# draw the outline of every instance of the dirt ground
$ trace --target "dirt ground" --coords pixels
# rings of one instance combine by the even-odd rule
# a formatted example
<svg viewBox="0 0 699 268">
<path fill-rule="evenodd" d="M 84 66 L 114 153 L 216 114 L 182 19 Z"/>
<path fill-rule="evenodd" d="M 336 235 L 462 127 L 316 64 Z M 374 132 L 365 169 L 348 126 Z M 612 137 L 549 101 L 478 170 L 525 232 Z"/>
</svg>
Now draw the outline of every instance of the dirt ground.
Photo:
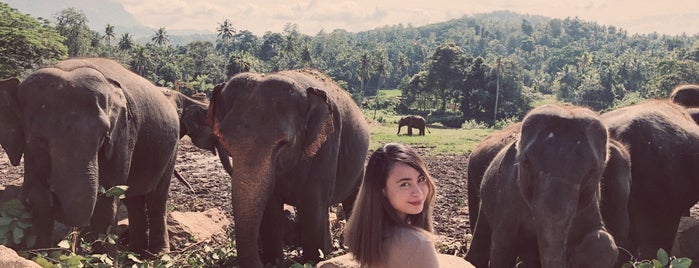
<svg viewBox="0 0 699 268">
<path fill-rule="evenodd" d="M 223 169 L 217 156 L 194 147 L 188 139 L 180 140 L 178 159 L 176 170 L 193 186 L 194 194 L 182 183 L 173 177 L 170 189 L 169 209 L 179 211 L 202 211 L 212 208 L 220 208 L 232 219 L 230 195 L 230 185 L 228 176 Z M 441 252 L 464 256 L 467 248 L 467 234 L 470 234 L 465 181 L 467 155 L 452 155 L 448 156 L 424 157 L 430 172 L 436 182 L 438 189 L 437 201 L 434 215 L 435 219 L 435 227 Z M 15 167 L 11 166 L 5 152 L 0 149 L 0 185 L 22 185 L 23 171 L 22 165 Z M 337 246 L 337 240 L 345 220 L 336 221 L 333 225 L 333 236 Z M 298 255 L 298 251 L 289 246 L 288 255 L 293 259 Z M 428 155 L 430 148 L 415 147 L 424 156 Z M 336 248 L 334 254 L 339 254 L 343 252 L 343 248 Z M 175 253 L 181 249 L 174 248 Z"/>
<path fill-rule="evenodd" d="M 470 238 L 469 217 L 466 192 L 466 167 L 467 155 L 429 156 L 430 148 L 422 147 L 415 147 L 423 156 L 434 179 L 438 188 L 436 207 L 434 212 L 436 232 L 438 236 L 438 246 L 440 252 L 461 256 L 465 255 Z M 176 169 L 192 186 L 195 192 L 191 192 L 184 184 L 173 178 L 170 189 L 169 209 L 179 211 L 202 211 L 212 208 L 220 208 L 232 219 L 230 196 L 230 186 L 229 179 L 222 167 L 217 156 L 194 147 L 186 137 L 180 143 L 178 158 Z M 22 165 L 15 167 L 11 166 L 5 153 L 0 148 L 0 185 L 21 185 L 23 176 Z M 332 229 L 333 237 L 336 246 L 341 229 L 344 224 L 343 220 L 334 220 Z M 295 247 L 288 247 L 286 253 L 291 260 L 297 259 L 299 252 Z M 696 205 L 691 212 L 692 217 L 699 218 L 699 209 Z M 336 247 L 334 255 L 344 253 L 344 249 Z M 177 252 L 183 249 L 174 244 L 173 252 Z"/>
</svg>

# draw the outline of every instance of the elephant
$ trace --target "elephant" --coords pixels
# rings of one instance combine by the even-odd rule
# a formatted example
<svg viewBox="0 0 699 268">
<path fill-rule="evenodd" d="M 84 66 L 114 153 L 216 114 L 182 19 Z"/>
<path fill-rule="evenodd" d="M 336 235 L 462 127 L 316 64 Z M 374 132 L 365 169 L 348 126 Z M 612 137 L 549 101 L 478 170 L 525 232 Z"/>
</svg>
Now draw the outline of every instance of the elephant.
<svg viewBox="0 0 699 268">
<path fill-rule="evenodd" d="M 208 103 L 200 101 L 204 98 L 200 95 L 196 98 L 188 96 L 178 91 L 162 88 L 161 91 L 170 101 L 172 105 L 177 108 L 178 116 L 180 120 L 180 133 L 179 137 L 189 136 L 193 144 L 198 148 L 210 151 L 215 155 L 218 155 L 224 169 L 230 176 L 232 173 L 232 167 L 227 153 L 213 133 L 213 129 L 207 124 Z"/>
<path fill-rule="evenodd" d="M 695 108 L 699 107 L 699 85 L 691 84 L 678 85 L 680 86 L 675 87 L 671 93 L 670 99 L 672 102 L 687 108 Z"/>
<path fill-rule="evenodd" d="M 99 58 L 77 58 L 62 61 L 52 66 L 35 70 L 22 81 L 16 78 L 0 81 L 0 142 L 14 165 L 18 165 L 24 156 L 24 180 L 22 186 L 22 197 L 31 213 L 37 247 L 52 247 L 51 234 L 55 220 L 77 227 L 90 226 L 92 236 L 105 233 L 114 221 L 117 199 L 101 193 L 99 189 L 108 189 L 117 185 L 128 185 L 123 202 L 128 209 L 129 229 L 129 250 L 139 253 L 159 254 L 170 251 L 165 217 L 168 192 L 176 158 L 180 122 L 175 108 L 156 86 L 112 60 Z"/>
<path fill-rule="evenodd" d="M 653 100 L 607 112 L 601 115 L 603 122 L 608 126 L 610 136 L 620 141 L 630 151 L 632 183 L 628 204 L 630 223 L 628 250 L 639 259 L 653 258 L 660 247 L 668 251 L 673 247 L 673 242 L 681 216 L 699 201 L 699 193 L 696 186 L 698 182 L 696 172 L 699 165 L 699 127 L 687 113 L 685 108 L 669 101 Z"/>
<path fill-rule="evenodd" d="M 526 265 L 546 267 L 611 267 L 618 263 L 619 251 L 613 235 L 606 229 L 607 220 L 623 241 L 629 225 L 625 202 L 630 190 L 630 165 L 628 154 L 620 144 L 610 140 L 605 126 L 598 115 L 587 108 L 549 104 L 538 107 L 529 112 L 522 123 L 514 125 L 486 140 L 490 145 L 480 146 L 483 154 L 497 153 L 484 172 L 480 188 L 480 204 L 471 246 L 465 258 L 477 267 L 514 267 L 518 256 Z M 485 156 L 471 155 L 469 165 L 478 158 L 489 158 Z"/>
<path fill-rule="evenodd" d="M 233 166 L 232 187 L 232 203 L 235 225 L 235 236 L 238 253 L 238 260 L 241 267 L 261 267 L 265 264 L 279 263 L 283 258 L 282 250 L 283 230 L 278 226 L 284 221 L 283 204 L 290 204 L 298 209 L 299 230 L 304 260 L 318 262 L 323 252 L 328 253 L 330 242 L 328 211 L 330 205 L 342 202 L 343 209 L 350 212 L 364 173 L 364 164 L 369 144 L 369 127 L 361 111 L 347 92 L 342 89 L 326 75 L 314 69 L 299 69 L 266 74 L 252 73 L 240 73 L 231 78 L 225 85 L 215 88 L 209 107 L 209 121 L 220 142 L 231 157 Z"/>
<path fill-rule="evenodd" d="M 421 116 L 417 115 L 410 115 L 401 118 L 398 123 L 398 130 L 397 135 L 399 135 L 400 131 L 403 126 L 407 126 L 408 135 L 411 136 L 413 135 L 412 128 L 417 128 L 419 131 L 419 135 L 423 136 L 425 135 L 426 123 L 425 119 Z M 426 130 L 429 132 L 429 129 Z"/>
</svg>

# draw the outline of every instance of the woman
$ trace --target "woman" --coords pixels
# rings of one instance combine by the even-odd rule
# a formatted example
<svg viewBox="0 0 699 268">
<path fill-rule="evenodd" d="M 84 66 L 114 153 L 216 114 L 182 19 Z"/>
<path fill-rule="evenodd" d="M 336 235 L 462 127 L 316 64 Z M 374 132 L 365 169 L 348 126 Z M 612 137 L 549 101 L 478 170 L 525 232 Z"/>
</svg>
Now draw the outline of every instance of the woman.
<svg viewBox="0 0 699 268">
<path fill-rule="evenodd" d="M 435 196 L 435 187 L 424 163 L 414 150 L 408 146 L 396 143 L 389 143 L 376 150 L 371 156 L 368 162 L 364 179 L 355 206 L 344 233 L 344 240 L 350 251 L 362 267 L 439 267 L 437 256 L 431 236 L 432 229 L 432 206 Z"/>
</svg>

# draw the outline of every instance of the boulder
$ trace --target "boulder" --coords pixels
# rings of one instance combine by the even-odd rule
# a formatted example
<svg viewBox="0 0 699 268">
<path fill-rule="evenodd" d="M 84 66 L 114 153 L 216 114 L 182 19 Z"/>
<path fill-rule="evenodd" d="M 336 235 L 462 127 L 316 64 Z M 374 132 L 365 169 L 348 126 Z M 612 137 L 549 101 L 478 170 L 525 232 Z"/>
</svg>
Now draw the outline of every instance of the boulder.
<svg viewBox="0 0 699 268">
<path fill-rule="evenodd" d="M 360 268 L 360 265 L 353 258 L 351 254 L 347 254 L 324 261 L 319 262 L 317 266 L 319 268 Z M 442 254 L 437 254 L 439 265 L 440 268 L 476 268 L 474 266 L 464 259 L 460 257 L 452 255 Z"/>
<path fill-rule="evenodd" d="M 173 211 L 168 216 L 168 230 L 171 243 L 173 246 L 182 245 L 192 242 L 197 242 L 204 241 L 218 234 L 226 235 L 226 227 L 232 223 L 222 211 L 217 208 L 212 208 L 203 212 L 185 212 Z"/>
<path fill-rule="evenodd" d="M 20 256 L 13 250 L 2 245 L 0 245 L 0 267 L 17 268 L 41 268 L 41 266 L 34 262 L 26 259 Z"/>
</svg>

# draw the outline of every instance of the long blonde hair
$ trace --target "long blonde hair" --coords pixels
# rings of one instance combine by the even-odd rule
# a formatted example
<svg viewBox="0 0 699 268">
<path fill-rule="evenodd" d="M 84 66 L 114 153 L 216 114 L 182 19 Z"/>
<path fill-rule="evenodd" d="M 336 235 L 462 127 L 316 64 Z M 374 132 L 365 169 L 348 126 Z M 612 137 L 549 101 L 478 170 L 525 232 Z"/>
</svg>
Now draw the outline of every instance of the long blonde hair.
<svg viewBox="0 0 699 268">
<path fill-rule="evenodd" d="M 344 240 L 349 250 L 362 267 L 368 267 L 378 263 L 382 260 L 383 241 L 392 234 L 393 229 L 400 227 L 418 229 L 432 233 L 433 227 L 432 214 L 436 188 L 424 162 L 416 152 L 409 146 L 397 143 L 388 143 L 373 152 L 367 164 L 365 175 L 356 201 L 355 208 L 344 231 Z M 422 213 L 408 216 L 407 220 L 401 219 L 383 193 L 389 173 L 396 162 L 402 162 L 414 168 L 426 179 L 429 188 Z"/>
</svg>

